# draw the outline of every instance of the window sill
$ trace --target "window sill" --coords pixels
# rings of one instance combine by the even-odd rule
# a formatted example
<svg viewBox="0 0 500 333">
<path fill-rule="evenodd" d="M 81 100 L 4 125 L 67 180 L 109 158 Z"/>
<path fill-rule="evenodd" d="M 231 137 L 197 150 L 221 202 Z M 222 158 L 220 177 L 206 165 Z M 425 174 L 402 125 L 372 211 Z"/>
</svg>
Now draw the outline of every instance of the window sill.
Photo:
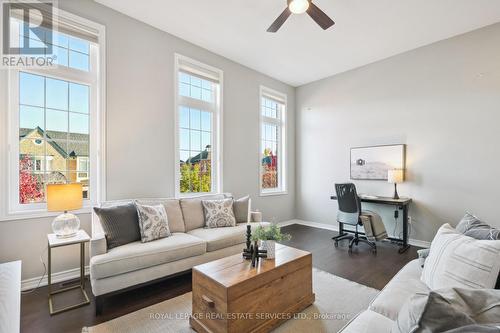
<svg viewBox="0 0 500 333">
<path fill-rule="evenodd" d="M 177 194 L 175 198 L 180 199 L 185 199 L 201 197 L 206 196 L 217 195 L 222 194 L 224 193 L 214 192 L 200 192 L 196 193 L 183 193 Z"/>
<path fill-rule="evenodd" d="M 32 210 L 34 211 L 18 212 L 12 212 L 0 217 L 0 222 L 3 222 L 19 220 L 26 220 L 44 218 L 55 217 L 63 213 L 61 212 L 50 212 L 43 210 Z M 76 215 L 87 214 L 91 213 L 91 207 L 86 207 L 76 211 L 71 212 Z"/>
<path fill-rule="evenodd" d="M 262 197 L 271 196 L 277 196 L 288 195 L 288 192 L 286 191 L 270 191 L 268 192 L 260 192 L 260 196 Z"/>
</svg>

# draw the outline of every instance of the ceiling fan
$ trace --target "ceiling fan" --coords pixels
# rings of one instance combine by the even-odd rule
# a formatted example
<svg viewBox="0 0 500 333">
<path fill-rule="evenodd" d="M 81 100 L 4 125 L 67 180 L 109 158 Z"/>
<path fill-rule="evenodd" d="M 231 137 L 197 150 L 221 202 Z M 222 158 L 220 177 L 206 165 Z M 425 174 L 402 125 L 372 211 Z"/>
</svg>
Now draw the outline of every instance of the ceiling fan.
<svg viewBox="0 0 500 333">
<path fill-rule="evenodd" d="M 320 9 L 312 3 L 312 0 L 287 0 L 287 7 L 281 14 L 272 24 L 267 30 L 267 32 L 276 33 L 285 22 L 292 14 L 301 14 L 306 12 L 323 30 L 326 30 L 336 23 L 331 19 Z"/>
</svg>

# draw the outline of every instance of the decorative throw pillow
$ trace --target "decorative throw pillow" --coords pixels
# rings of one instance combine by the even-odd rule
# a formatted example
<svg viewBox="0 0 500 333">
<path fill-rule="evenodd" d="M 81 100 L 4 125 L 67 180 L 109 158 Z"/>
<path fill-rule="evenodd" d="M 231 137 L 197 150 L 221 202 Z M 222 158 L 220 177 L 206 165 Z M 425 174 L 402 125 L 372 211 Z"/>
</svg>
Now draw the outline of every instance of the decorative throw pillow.
<svg viewBox="0 0 500 333">
<path fill-rule="evenodd" d="M 500 322 L 500 291 L 488 289 L 467 289 L 455 288 L 453 289 L 444 289 L 422 293 L 417 293 L 408 299 L 399 312 L 397 320 L 394 322 L 391 333 L 402 333 L 413 332 L 417 333 L 430 332 L 443 332 L 465 326 L 472 325 L 494 323 Z"/>
<path fill-rule="evenodd" d="M 233 198 L 217 200 L 202 200 L 202 204 L 204 209 L 205 221 L 205 227 L 209 228 L 228 227 L 232 227 L 236 225 L 236 221 L 233 209 Z"/>
<path fill-rule="evenodd" d="M 421 280 L 432 290 L 443 288 L 463 287 L 464 288 L 494 288 L 500 269 L 500 241 L 496 240 L 476 240 L 470 237 L 463 235 L 458 232 L 448 224 L 444 224 L 438 231 L 431 244 L 430 252 L 425 262 L 421 277 Z"/>
<path fill-rule="evenodd" d="M 249 222 L 250 218 L 251 202 L 250 196 L 245 196 L 245 197 L 238 199 L 233 202 L 233 207 L 235 218 L 237 223 Z"/>
<path fill-rule="evenodd" d="M 443 333 L 499 333 L 500 331 L 500 323 L 495 323 L 497 324 L 479 324 L 469 325 L 458 328 L 453 329 L 445 332 Z"/>
<path fill-rule="evenodd" d="M 142 205 L 136 202 L 137 213 L 139 220 L 139 224 L 141 235 L 141 240 L 143 243 L 171 236 L 171 233 L 169 229 L 167 216 L 165 208 L 162 204 L 152 206 L 146 205 Z"/>
<path fill-rule="evenodd" d="M 108 250 L 116 247 L 140 240 L 141 238 L 137 213 L 135 205 L 131 203 L 129 204 L 106 208 L 102 208 L 94 207 L 94 211 L 99 218 L 103 229 L 105 233 L 106 242 Z"/>
<path fill-rule="evenodd" d="M 487 240 L 500 240 L 500 230 L 492 227 L 475 216 L 467 212 L 466 214 L 459 223 L 456 227 L 456 230 L 464 235 L 472 237 L 476 239 Z"/>
</svg>

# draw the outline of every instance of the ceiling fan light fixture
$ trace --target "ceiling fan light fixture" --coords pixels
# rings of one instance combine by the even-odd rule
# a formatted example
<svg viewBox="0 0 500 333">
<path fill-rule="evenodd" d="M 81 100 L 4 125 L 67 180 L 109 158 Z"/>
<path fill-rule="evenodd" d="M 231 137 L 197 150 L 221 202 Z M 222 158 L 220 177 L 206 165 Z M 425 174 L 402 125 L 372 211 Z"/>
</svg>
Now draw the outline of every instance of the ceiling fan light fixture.
<svg viewBox="0 0 500 333">
<path fill-rule="evenodd" d="M 305 12 L 306 12 L 309 7 L 309 1 L 307 0 L 292 0 L 294 1 L 290 2 L 289 7 L 290 11 L 295 14 L 301 14 Z"/>
</svg>

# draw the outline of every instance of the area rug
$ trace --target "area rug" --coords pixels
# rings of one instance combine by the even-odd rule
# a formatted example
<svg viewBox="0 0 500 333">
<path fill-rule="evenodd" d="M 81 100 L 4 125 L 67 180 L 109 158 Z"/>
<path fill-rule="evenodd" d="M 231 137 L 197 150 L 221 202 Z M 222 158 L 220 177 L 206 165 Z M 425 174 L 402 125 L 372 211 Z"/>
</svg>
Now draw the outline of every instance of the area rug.
<svg viewBox="0 0 500 333">
<path fill-rule="evenodd" d="M 347 323 L 360 312 L 367 308 L 372 299 L 378 294 L 378 290 L 347 280 L 317 269 L 313 269 L 313 288 L 316 295 L 316 302 L 295 318 L 284 323 L 273 331 L 277 333 L 287 332 L 310 332 L 321 333 L 337 332 Z M 191 312 L 191 292 L 154 305 L 92 327 L 84 327 L 81 333 L 190 333 L 195 332 L 190 328 L 188 319 Z"/>
</svg>

